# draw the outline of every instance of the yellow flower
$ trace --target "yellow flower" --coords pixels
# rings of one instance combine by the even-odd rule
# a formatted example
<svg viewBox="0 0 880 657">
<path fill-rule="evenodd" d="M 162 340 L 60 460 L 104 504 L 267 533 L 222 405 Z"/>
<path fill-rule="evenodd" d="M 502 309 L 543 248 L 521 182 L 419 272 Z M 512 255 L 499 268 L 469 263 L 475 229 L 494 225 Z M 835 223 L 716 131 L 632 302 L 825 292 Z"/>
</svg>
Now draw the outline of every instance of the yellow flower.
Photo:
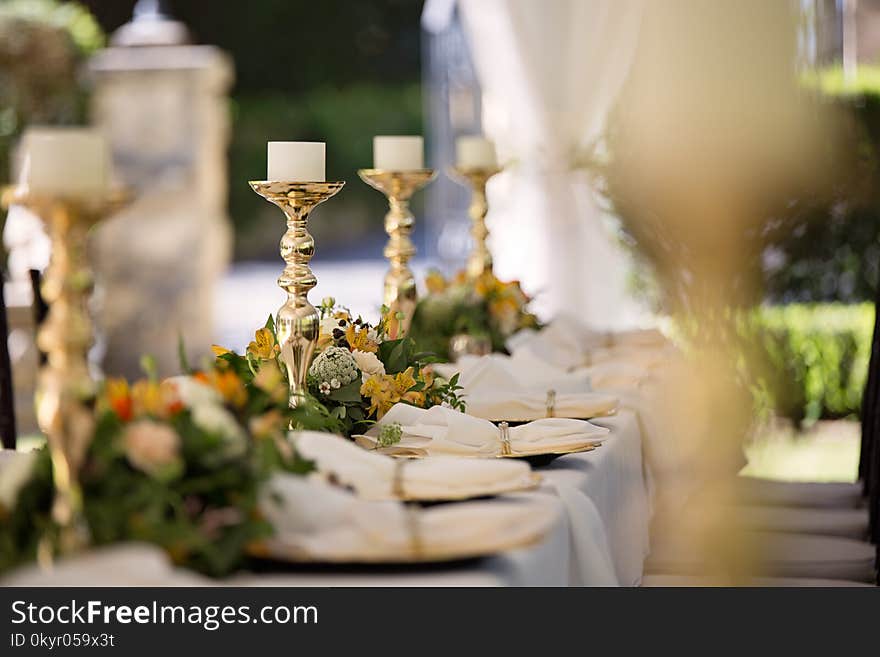
<svg viewBox="0 0 880 657">
<path fill-rule="evenodd" d="M 219 345 L 213 344 L 211 347 L 213 353 L 216 358 L 228 353 L 231 353 L 229 349 L 226 348 Z"/>
<path fill-rule="evenodd" d="M 273 401 L 280 401 L 288 396 L 287 386 L 277 360 L 271 359 L 261 363 L 259 370 L 253 380 L 254 385 L 268 394 Z"/>
<path fill-rule="evenodd" d="M 496 293 L 501 289 L 502 285 L 498 279 L 490 272 L 485 272 L 474 280 L 474 289 L 477 295 L 484 298 Z"/>
<path fill-rule="evenodd" d="M 413 376 L 414 367 L 410 366 L 403 372 L 398 373 L 394 377 L 394 382 L 395 390 L 399 396 L 401 396 L 416 384 L 415 378 Z"/>
<path fill-rule="evenodd" d="M 131 394 L 134 416 L 149 415 L 160 417 L 164 415 L 167 405 L 165 397 L 159 383 L 151 380 L 139 380 L 132 385 L 131 390 Z"/>
<path fill-rule="evenodd" d="M 445 291 L 448 286 L 447 282 L 443 276 L 438 270 L 432 269 L 428 273 L 425 279 L 425 284 L 430 294 L 439 294 Z"/>
<path fill-rule="evenodd" d="M 275 343 L 274 338 L 271 332 L 268 328 L 261 328 L 256 331 L 255 336 L 255 341 L 250 342 L 247 348 L 247 353 L 261 360 L 267 360 L 272 358 L 281 350 Z"/>
<path fill-rule="evenodd" d="M 349 324 L 346 330 L 345 335 L 351 351 L 357 350 L 374 353 L 378 352 L 378 344 L 369 337 L 367 329 L 363 328 L 357 329 L 354 324 Z"/>
<path fill-rule="evenodd" d="M 368 411 L 368 415 L 376 415 L 377 419 L 381 419 L 384 415 L 395 403 L 394 399 L 393 376 L 379 374 L 369 377 L 362 385 L 360 390 L 361 395 L 370 399 L 370 406 Z"/>
<path fill-rule="evenodd" d="M 370 399 L 369 415 L 375 414 L 377 419 L 381 419 L 394 404 L 403 401 L 416 405 L 423 405 L 425 398 L 424 392 L 409 390 L 417 384 L 413 375 L 414 369 L 410 367 L 395 375 L 377 374 L 370 377 L 363 383 L 360 390 L 361 395 Z"/>
</svg>

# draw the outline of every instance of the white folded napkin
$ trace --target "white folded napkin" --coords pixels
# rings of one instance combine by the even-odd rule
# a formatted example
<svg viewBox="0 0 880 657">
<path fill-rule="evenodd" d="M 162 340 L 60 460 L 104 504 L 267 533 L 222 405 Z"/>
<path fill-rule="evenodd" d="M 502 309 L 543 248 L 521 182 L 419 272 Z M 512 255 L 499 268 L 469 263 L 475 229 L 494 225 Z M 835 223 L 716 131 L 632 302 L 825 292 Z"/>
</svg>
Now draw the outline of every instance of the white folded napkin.
<svg viewBox="0 0 880 657">
<path fill-rule="evenodd" d="M 275 529 L 275 535 L 265 543 L 270 555 L 277 557 L 329 562 L 360 562 L 405 561 L 421 558 L 432 559 L 459 558 L 488 554 L 529 544 L 542 538 L 557 519 L 552 506 L 539 500 L 507 499 L 458 503 L 424 508 L 408 506 L 396 501 L 379 502 L 362 500 L 347 491 L 312 479 L 283 474 L 272 477 L 261 500 L 261 509 Z"/>
<path fill-rule="evenodd" d="M 652 328 L 609 332 L 585 326 L 576 316 L 562 313 L 539 331 L 530 330 L 518 332 L 505 343 L 509 351 L 515 356 L 525 353 L 531 353 L 540 360 L 565 369 L 570 369 L 581 365 L 599 362 L 592 355 L 609 347 L 622 349 L 639 348 L 665 349 L 670 345 L 669 340 L 659 330 Z"/>
<path fill-rule="evenodd" d="M 539 359 L 560 368 L 568 369 L 585 363 L 589 350 L 607 345 L 607 332 L 590 329 L 574 316 L 562 313 L 539 331 L 521 331 L 510 338 L 505 345 L 514 356 L 524 352 L 529 352 Z"/>
<path fill-rule="evenodd" d="M 528 351 L 511 357 L 497 354 L 480 357 L 465 357 L 455 364 L 441 367 L 437 372 L 448 378 L 454 369 L 458 367 L 468 414 L 494 421 L 530 421 L 550 416 L 582 419 L 606 415 L 614 411 L 618 400 L 611 395 L 591 391 L 589 374 L 583 369 L 569 372 L 543 362 Z"/>
<path fill-rule="evenodd" d="M 437 364 L 433 366 L 436 372 L 448 380 L 456 373 L 460 374 L 459 383 L 467 394 L 511 390 L 519 392 L 530 391 L 546 394 L 546 390 L 553 389 L 559 392 L 587 392 L 591 391 L 589 375 L 581 369 L 570 371 L 554 365 L 536 356 L 531 352 L 526 350 L 512 356 L 501 354 L 493 354 L 482 356 L 469 355 L 461 358 L 455 363 Z"/>
<path fill-rule="evenodd" d="M 365 448 L 377 449 L 377 438 L 384 425 L 400 424 L 403 434 L 401 440 L 391 447 L 378 448 L 380 452 L 426 456 L 449 455 L 475 457 L 495 457 L 503 454 L 502 430 L 489 421 L 436 405 L 428 410 L 397 403 L 366 435 L 354 437 Z M 507 429 L 511 451 L 515 455 L 525 455 L 576 450 L 601 443 L 609 431 L 585 421 L 565 418 L 547 418 Z"/>
<path fill-rule="evenodd" d="M 540 478 L 525 462 L 509 460 L 467 459 L 452 457 L 440 457 L 429 459 L 398 459 L 365 450 L 346 439 L 332 434 L 304 431 L 290 434 L 299 454 L 315 463 L 320 477 L 351 488 L 363 499 L 376 500 L 408 499 L 413 500 L 443 500 L 492 495 L 529 488 L 537 484 Z"/>
</svg>

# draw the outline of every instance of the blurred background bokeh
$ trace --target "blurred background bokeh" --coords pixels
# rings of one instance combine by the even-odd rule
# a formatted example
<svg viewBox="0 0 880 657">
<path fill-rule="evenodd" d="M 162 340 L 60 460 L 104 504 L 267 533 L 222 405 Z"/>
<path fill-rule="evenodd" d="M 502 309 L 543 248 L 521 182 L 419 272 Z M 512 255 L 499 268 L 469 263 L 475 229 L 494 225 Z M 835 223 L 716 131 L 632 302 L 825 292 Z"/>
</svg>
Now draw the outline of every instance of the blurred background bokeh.
<svg viewBox="0 0 880 657">
<path fill-rule="evenodd" d="M 264 177 L 266 140 L 318 140 L 327 142 L 327 178 L 349 181 L 344 193 L 320 209 L 310 227 L 317 241 L 318 297 L 346 286 L 356 311 L 372 312 L 381 290 L 384 199 L 357 179 L 356 170 L 372 163 L 371 138 L 378 134 L 425 134 L 428 164 L 442 166 L 450 161 L 453 136 L 480 130 L 483 111 L 474 63 L 456 3 L 397 0 L 322 1 L 141 0 L 141 13 L 165 13 L 187 28 L 190 43 L 213 45 L 226 59 L 231 77 L 213 91 L 224 111 L 215 114 L 217 147 L 223 146 L 228 157 L 219 165 L 217 215 L 228 218 L 232 239 L 224 241 L 218 218 L 216 283 L 195 284 L 180 300 L 211 295 L 212 339 L 239 348 L 250 339 L 249 330 L 281 301 L 273 283 L 278 271 L 277 243 L 281 233 L 278 211 L 251 191 L 246 181 Z M 849 446 L 815 460 L 830 466 L 802 476 L 846 477 L 854 466 L 853 420 L 857 418 L 869 351 L 880 254 L 880 168 L 880 0 L 802 0 L 785 4 L 799 22 L 795 45 L 804 120 L 833 115 L 833 130 L 816 141 L 809 157 L 824 173 L 787 195 L 787 205 L 764 216 L 761 231 L 740 244 L 746 266 L 749 317 L 740 327 L 749 352 L 743 363 L 757 411 L 778 439 L 756 449 L 750 467 L 758 471 L 780 443 L 794 450 L 793 436 L 815 431 L 825 442 L 842 435 Z M 136 0 L 1 0 L 0 11 L 0 178 L 9 179 L 12 145 L 29 123 L 74 124 L 87 119 L 101 83 L 94 64 L 107 49 L 119 48 L 120 28 L 131 22 Z M 674 289 L 657 269 L 656 239 L 646 231 L 626 176 L 627 134 L 615 130 L 641 101 L 623 89 L 603 137 L 604 155 L 586 165 L 602 194 L 610 239 L 623 247 L 631 265 L 626 275 L 629 294 L 649 316 L 665 316 L 675 308 Z M 466 195 L 449 180 L 442 180 L 415 199 L 418 274 L 433 263 L 450 272 L 461 262 L 467 247 Z M 178 329 L 171 310 L 163 320 L 170 332 L 154 337 L 165 344 Z M 707 97 L 724 90 L 727 80 L 704 80 Z M 671 81 L 657 75 L 655 93 Z M 120 369 L 137 367 L 134 355 Z M 197 134 L 198 122 L 180 134 Z M 113 240 L 132 238 L 132 233 L 115 234 Z M 149 229 L 136 238 L 148 240 Z"/>
</svg>

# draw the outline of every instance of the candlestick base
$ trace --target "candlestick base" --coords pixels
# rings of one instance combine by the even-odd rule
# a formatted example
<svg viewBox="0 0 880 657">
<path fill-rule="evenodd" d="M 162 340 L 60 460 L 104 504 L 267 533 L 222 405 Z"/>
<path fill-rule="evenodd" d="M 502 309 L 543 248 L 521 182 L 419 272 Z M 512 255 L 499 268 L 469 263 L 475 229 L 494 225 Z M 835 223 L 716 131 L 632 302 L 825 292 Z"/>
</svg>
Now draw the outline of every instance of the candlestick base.
<svg viewBox="0 0 880 657">
<path fill-rule="evenodd" d="M 289 403 L 291 407 L 300 406 L 307 398 L 306 376 L 318 341 L 320 329 L 320 316 L 308 300 L 308 293 L 317 283 L 316 277 L 310 268 L 309 263 L 314 254 L 315 244 L 313 237 L 308 233 L 308 217 L 313 208 L 337 193 L 344 187 L 345 182 L 310 182 L 250 181 L 250 185 L 255 192 L 281 209 L 286 216 L 287 230 L 280 242 L 280 253 L 286 264 L 277 284 L 287 293 L 287 300 L 278 310 L 275 321 L 276 333 L 281 350 L 280 356 L 288 375 L 289 386 Z"/>
<path fill-rule="evenodd" d="M 454 167 L 449 170 L 450 177 L 460 183 L 470 187 L 472 191 L 471 203 L 468 212 L 472 223 L 471 234 L 473 241 L 473 245 L 467 261 L 467 272 L 470 278 L 480 278 L 484 273 L 493 273 L 493 260 L 487 244 L 489 232 L 486 226 L 485 219 L 488 209 L 488 205 L 486 197 L 486 185 L 489 179 L 502 170 L 496 167 Z"/>
<path fill-rule="evenodd" d="M 385 195 L 389 203 L 389 211 L 385 217 L 385 229 L 390 238 L 382 254 L 389 260 L 390 268 L 384 279 L 383 303 L 394 313 L 400 312 L 403 316 L 398 337 L 406 333 L 411 323 L 417 302 L 417 293 L 415 277 L 409 267 L 409 260 L 416 254 L 416 249 L 410 237 L 415 222 L 415 218 L 409 208 L 409 200 L 414 193 L 433 179 L 437 173 L 431 169 L 423 169 L 408 171 L 397 171 L 381 169 L 362 169 L 357 172 L 362 180 Z"/>
</svg>

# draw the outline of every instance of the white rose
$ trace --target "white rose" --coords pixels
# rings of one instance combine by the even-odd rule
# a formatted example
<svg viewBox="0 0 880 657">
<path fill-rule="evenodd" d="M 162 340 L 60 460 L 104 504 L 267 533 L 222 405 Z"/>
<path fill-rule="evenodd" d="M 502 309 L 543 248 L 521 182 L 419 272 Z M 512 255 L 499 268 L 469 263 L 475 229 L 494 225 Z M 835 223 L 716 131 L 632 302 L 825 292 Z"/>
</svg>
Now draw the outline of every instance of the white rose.
<svg viewBox="0 0 880 657">
<path fill-rule="evenodd" d="M 180 448 L 180 437 L 170 426 L 149 420 L 142 420 L 130 424 L 125 430 L 123 437 L 127 459 L 135 467 L 149 474 L 153 474 L 163 467 L 173 463 L 178 459 Z"/>
<path fill-rule="evenodd" d="M 13 453 L 8 457 L 4 455 L 3 464 L 0 468 L 0 507 L 10 510 L 14 507 L 20 490 L 30 479 L 36 459 L 36 452 Z"/>
<path fill-rule="evenodd" d="M 320 322 L 320 333 L 330 335 L 332 336 L 334 329 L 339 328 L 339 320 L 337 320 L 332 317 L 324 317 Z"/>
<path fill-rule="evenodd" d="M 226 442 L 223 457 L 233 458 L 242 455 L 246 448 L 247 439 L 243 430 L 235 418 L 228 410 L 217 404 L 202 404 L 191 409 L 193 422 L 200 428 L 205 431 L 217 434 L 224 438 Z"/>
<path fill-rule="evenodd" d="M 175 376 L 165 380 L 175 386 L 181 401 L 186 407 L 195 408 L 206 405 L 216 406 L 223 403 L 219 392 L 208 385 L 189 376 Z"/>
<path fill-rule="evenodd" d="M 357 350 L 353 350 L 351 354 L 362 373 L 364 382 L 373 375 L 385 375 L 385 370 L 384 365 L 378 357 L 374 353 Z"/>
</svg>

